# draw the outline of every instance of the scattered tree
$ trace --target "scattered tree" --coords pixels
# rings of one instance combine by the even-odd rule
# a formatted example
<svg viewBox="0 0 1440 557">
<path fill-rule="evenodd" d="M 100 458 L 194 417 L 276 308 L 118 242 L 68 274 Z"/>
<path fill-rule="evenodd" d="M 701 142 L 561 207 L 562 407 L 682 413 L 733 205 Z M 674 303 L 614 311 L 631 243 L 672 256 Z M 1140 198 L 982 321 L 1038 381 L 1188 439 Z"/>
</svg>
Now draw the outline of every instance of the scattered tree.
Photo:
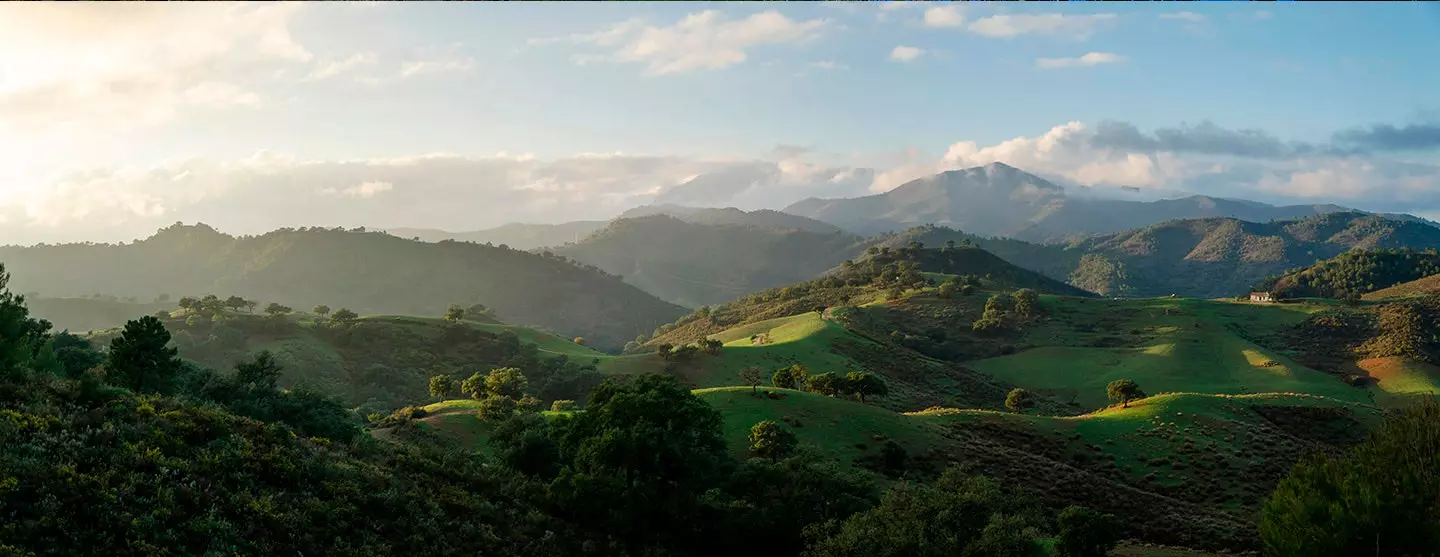
<svg viewBox="0 0 1440 557">
<path fill-rule="evenodd" d="M 673 345 L 669 343 L 663 343 L 657 346 L 657 352 L 662 359 L 662 360 L 669 361 L 672 355 Z"/>
<path fill-rule="evenodd" d="M 312 308 L 312 313 L 316 314 L 320 319 L 324 319 L 331 311 L 330 307 L 327 305 L 317 305 Z"/>
<path fill-rule="evenodd" d="M 793 453 L 799 442 L 793 432 L 783 428 L 775 421 L 766 420 L 756 423 L 751 429 L 749 435 L 749 451 L 756 457 L 770 459 L 772 463 Z"/>
<path fill-rule="evenodd" d="M 866 396 L 884 396 L 888 394 L 888 386 L 881 378 L 870 372 L 851 371 L 847 373 L 845 382 L 848 391 L 855 394 L 860 402 L 864 404 Z"/>
<path fill-rule="evenodd" d="M 710 355 L 718 355 L 721 351 L 723 347 L 723 342 L 719 340 L 706 338 L 700 341 L 700 347 L 703 352 Z"/>
<path fill-rule="evenodd" d="M 740 371 L 740 377 L 743 383 L 752 387 L 752 394 L 756 394 L 758 387 L 763 381 L 762 373 L 762 368 L 755 366 L 747 366 Z"/>
<path fill-rule="evenodd" d="M 1112 400 L 1119 400 L 1122 404 L 1122 408 L 1128 408 L 1128 403 L 1133 400 L 1138 400 L 1146 396 L 1136 383 L 1129 379 L 1118 379 L 1107 384 L 1107 395 Z"/>
<path fill-rule="evenodd" d="M 842 384 L 844 380 L 832 373 L 828 372 L 810 376 L 807 380 L 806 385 L 808 391 L 829 396 L 834 396 L 842 391 Z"/>
<path fill-rule="evenodd" d="M 461 307 L 452 305 L 443 315 L 443 319 L 450 322 L 458 322 L 464 319 L 465 315 L 465 309 Z"/>
<path fill-rule="evenodd" d="M 272 317 L 278 318 L 288 314 L 293 311 L 290 307 L 278 303 L 272 302 L 266 306 L 264 312 Z"/>
<path fill-rule="evenodd" d="M 1008 392 L 1005 401 L 1006 408 L 1014 412 L 1018 412 L 1033 406 L 1034 402 L 1029 391 L 1021 388 L 1015 388 Z"/>
<path fill-rule="evenodd" d="M 505 420 L 514 415 L 516 412 L 518 404 L 516 400 L 506 396 L 490 395 L 480 400 L 477 416 L 488 422 L 500 422 Z"/>
<path fill-rule="evenodd" d="M 138 392 L 148 393 L 168 391 L 172 381 L 182 368 L 182 362 L 178 356 L 178 349 L 166 347 L 172 337 L 161 322 L 153 316 L 148 316 L 127 322 L 121 335 L 112 340 L 106 368 L 107 377 L 114 383 Z"/>
<path fill-rule="evenodd" d="M 177 303 L 178 306 L 187 313 L 196 308 L 197 298 L 186 296 L 179 299 Z"/>
<path fill-rule="evenodd" d="M 1011 294 L 1013 310 L 1014 314 L 1021 319 L 1028 320 L 1035 318 L 1038 314 L 1038 295 L 1034 290 L 1027 288 L 1021 288 Z"/>
<path fill-rule="evenodd" d="M 783 368 L 775 371 L 772 375 L 771 380 L 772 385 L 777 388 L 792 389 L 796 387 L 794 376 L 790 373 L 789 368 Z"/>
<path fill-rule="evenodd" d="M 431 396 L 440 400 L 445 400 L 451 397 L 455 390 L 456 386 L 456 381 L 450 376 L 446 374 L 440 374 L 430 378 L 428 388 Z"/>
<path fill-rule="evenodd" d="M 246 307 L 247 301 L 243 297 L 231 295 L 223 303 L 224 307 L 228 308 L 234 311 L 238 311 L 241 309 Z"/>
<path fill-rule="evenodd" d="M 485 390 L 489 395 L 517 398 L 523 396 L 525 391 L 528 387 L 528 380 L 520 369 L 511 367 L 493 369 L 486 375 L 484 381 Z"/>
<path fill-rule="evenodd" d="M 341 308 L 334 311 L 330 318 L 331 325 L 338 326 L 347 326 L 352 324 L 359 318 L 358 314 L 346 308 Z"/>
<path fill-rule="evenodd" d="M 479 400 L 489 395 L 485 385 L 485 380 L 486 376 L 477 372 L 468 378 L 461 382 L 460 389 L 461 393 L 475 400 Z"/>
</svg>

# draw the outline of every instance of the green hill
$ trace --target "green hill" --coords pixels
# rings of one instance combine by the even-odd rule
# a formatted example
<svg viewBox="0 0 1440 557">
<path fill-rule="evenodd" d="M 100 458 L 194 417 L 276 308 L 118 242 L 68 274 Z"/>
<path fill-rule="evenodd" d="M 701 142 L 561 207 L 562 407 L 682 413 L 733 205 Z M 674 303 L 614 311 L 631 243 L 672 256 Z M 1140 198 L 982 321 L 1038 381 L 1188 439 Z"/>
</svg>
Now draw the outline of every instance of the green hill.
<svg viewBox="0 0 1440 557">
<path fill-rule="evenodd" d="M 665 300 L 690 307 L 720 303 L 760 290 L 814 278 L 848 257 L 859 238 L 839 231 L 822 232 L 793 228 L 782 228 L 741 224 L 703 224 L 689 222 L 664 214 L 619 219 L 579 243 L 558 248 L 556 253 L 597 267 Z"/>
<path fill-rule="evenodd" d="M 1440 254 L 1432 248 L 1425 251 L 1392 248 L 1388 249 L 1356 249 L 1304 268 L 1289 271 L 1280 276 L 1268 278 L 1255 288 L 1269 290 L 1281 298 L 1310 297 L 1342 298 L 1348 295 L 1358 296 L 1401 284 L 1440 274 Z"/>
<path fill-rule="evenodd" d="M 548 334 L 523 327 L 472 321 L 450 323 L 440 319 L 403 316 L 376 316 L 362 318 L 350 326 L 334 327 L 318 323 L 309 315 L 280 318 L 225 312 L 219 321 L 197 315 L 192 319 L 178 311 L 175 318 L 163 320 L 181 357 L 212 369 L 225 370 L 263 350 L 270 350 L 282 366 L 281 387 L 308 386 L 339 397 L 350 406 L 362 406 L 362 413 L 388 410 L 428 399 L 428 378 L 445 373 L 459 380 L 496 367 L 519 367 L 529 378 L 533 393 L 547 402 L 557 399 L 583 399 L 588 390 L 604 378 L 596 370 L 595 359 L 610 356 Z M 99 346 L 106 346 L 119 331 L 114 329 L 93 333 L 89 338 Z"/>
<path fill-rule="evenodd" d="M 37 291 L 46 296 L 101 293 L 152 299 L 164 293 L 174 297 L 221 292 L 305 309 L 320 303 L 365 314 L 441 315 L 450 305 L 485 304 L 508 323 L 539 326 L 558 331 L 568 337 L 583 336 L 599 349 L 618 349 L 626 341 L 684 312 L 681 308 L 664 302 L 614 277 L 555 258 L 509 249 L 459 242 L 422 243 L 381 233 L 324 229 L 282 229 L 259 236 L 233 237 L 204 225 L 186 226 L 176 224 L 144 240 L 124 245 L 86 244 L 0 248 L 0 257 L 12 274 L 16 291 Z"/>
</svg>

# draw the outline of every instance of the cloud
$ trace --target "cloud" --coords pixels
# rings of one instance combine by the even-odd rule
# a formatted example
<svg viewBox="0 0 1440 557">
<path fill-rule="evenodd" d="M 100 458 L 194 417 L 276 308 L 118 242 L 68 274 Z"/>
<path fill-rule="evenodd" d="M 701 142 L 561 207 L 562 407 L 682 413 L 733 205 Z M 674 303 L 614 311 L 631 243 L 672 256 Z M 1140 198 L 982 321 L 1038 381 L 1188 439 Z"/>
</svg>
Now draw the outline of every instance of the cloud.
<svg viewBox="0 0 1440 557">
<path fill-rule="evenodd" d="M 320 189 L 321 193 L 329 195 L 336 195 L 362 199 L 369 199 L 381 193 L 387 192 L 393 190 L 393 184 L 382 181 L 367 181 L 351 187 L 340 189 L 332 187 Z"/>
<path fill-rule="evenodd" d="M 927 8 L 924 13 L 923 18 L 923 26 L 934 28 L 958 28 L 964 26 L 965 20 L 961 6 L 955 5 L 944 5 Z"/>
<path fill-rule="evenodd" d="M 809 66 L 814 68 L 828 70 L 842 70 L 849 69 L 849 66 L 832 60 L 825 60 L 811 63 Z"/>
<path fill-rule="evenodd" d="M 1104 64 L 1119 63 L 1125 59 L 1121 56 L 1113 53 L 1103 52 L 1090 52 L 1079 57 L 1069 58 L 1038 58 L 1035 64 L 1037 68 L 1047 69 L 1089 67 Z"/>
<path fill-rule="evenodd" d="M 399 72 L 399 77 L 409 77 L 432 74 L 447 73 L 460 73 L 467 72 L 473 69 L 475 64 L 474 60 L 470 58 L 457 59 L 418 60 L 404 63 Z"/>
<path fill-rule="evenodd" d="M 925 53 L 924 49 L 904 45 L 900 45 L 893 48 L 890 53 L 889 58 L 894 61 L 907 62 L 913 61 Z"/>
<path fill-rule="evenodd" d="M 1402 127 L 1386 124 L 1373 125 L 1367 128 L 1356 128 L 1337 132 L 1332 139 L 1337 143 L 1358 149 L 1378 151 L 1396 151 L 1440 149 L 1440 124 L 1424 123 L 1407 125 Z"/>
<path fill-rule="evenodd" d="M 1194 23 L 1201 23 L 1206 21 L 1207 19 L 1204 15 L 1193 12 L 1185 11 L 1161 14 L 1160 19 L 1184 21 Z"/>
<path fill-rule="evenodd" d="M 363 52 L 354 54 L 344 59 L 333 59 L 318 63 L 304 79 L 305 81 L 323 80 L 367 66 L 375 64 L 379 58 L 373 53 Z"/>
<path fill-rule="evenodd" d="M 563 43 L 601 47 L 609 51 L 605 59 L 619 62 L 645 64 L 647 74 L 654 75 L 678 74 L 692 71 L 724 69 L 744 62 L 748 59 L 748 51 L 756 47 L 800 42 L 817 36 L 830 24 L 827 19 L 793 20 L 774 10 L 757 13 L 742 19 L 730 20 L 718 11 L 709 10 L 687 15 L 672 25 L 661 27 L 648 26 L 638 19 L 630 19 L 598 31 L 553 38 L 531 39 L 529 44 L 540 45 Z"/>
<path fill-rule="evenodd" d="M 0 82 L 0 129 L 36 136 L 59 133 L 71 138 L 100 133 L 116 133 L 166 123 L 187 109 L 254 106 L 261 100 L 250 84 L 232 77 L 250 69 L 308 62 L 314 56 L 290 35 L 289 23 L 305 7 L 298 4 L 191 4 L 143 6 L 96 3 L 32 4 L 4 5 L 0 25 L 0 52 L 26 54 L 5 58 L 5 77 Z"/>
<path fill-rule="evenodd" d="M 1285 142 L 1262 130 L 1254 129 L 1231 130 L 1206 121 L 1197 125 L 1155 129 L 1154 135 L 1141 133 L 1135 126 L 1122 122 L 1107 121 L 1099 124 L 1091 138 L 1092 143 L 1098 148 L 1124 149 L 1138 151 L 1168 151 L 1182 153 L 1268 159 L 1287 158 L 1327 151 L 1326 147 L 1304 142 Z"/>
<path fill-rule="evenodd" d="M 984 17 L 971 22 L 968 26 L 968 30 L 983 36 L 995 38 L 1009 38 L 1022 35 L 1033 34 L 1078 39 L 1087 39 L 1101 28 L 1114 22 L 1117 16 L 1112 13 L 1084 15 L 1051 14 L 1001 14 Z"/>
</svg>

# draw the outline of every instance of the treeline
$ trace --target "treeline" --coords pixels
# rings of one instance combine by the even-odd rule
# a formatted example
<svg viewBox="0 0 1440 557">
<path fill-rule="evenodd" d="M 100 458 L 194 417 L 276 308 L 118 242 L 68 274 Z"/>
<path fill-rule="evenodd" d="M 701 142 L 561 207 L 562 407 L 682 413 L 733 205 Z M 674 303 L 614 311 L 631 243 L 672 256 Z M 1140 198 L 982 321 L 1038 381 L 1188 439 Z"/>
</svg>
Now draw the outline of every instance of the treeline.
<svg viewBox="0 0 1440 557">
<path fill-rule="evenodd" d="M 1259 291 L 1271 291 L 1273 295 L 1285 298 L 1314 297 L 1358 299 L 1361 295 L 1398 284 L 1423 278 L 1440 273 L 1440 253 L 1433 248 L 1420 251 L 1408 248 L 1353 250 L 1304 268 L 1290 270 L 1281 275 L 1267 277 L 1254 287 Z"/>
</svg>

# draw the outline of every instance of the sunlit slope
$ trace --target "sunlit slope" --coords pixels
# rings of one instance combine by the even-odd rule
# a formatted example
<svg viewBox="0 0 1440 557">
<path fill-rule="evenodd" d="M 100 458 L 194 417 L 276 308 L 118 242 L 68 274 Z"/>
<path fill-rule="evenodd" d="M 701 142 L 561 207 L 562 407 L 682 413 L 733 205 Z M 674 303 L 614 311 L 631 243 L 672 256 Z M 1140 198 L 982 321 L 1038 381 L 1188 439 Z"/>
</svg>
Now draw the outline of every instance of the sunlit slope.
<svg viewBox="0 0 1440 557">
<path fill-rule="evenodd" d="M 1016 354 L 968 362 L 968 366 L 1018 386 L 1076 402 L 1088 409 L 1107 405 L 1106 384 L 1117 379 L 1132 379 L 1147 393 L 1182 392 L 1221 394 L 1288 392 L 1320 395 L 1347 402 L 1370 402 L 1364 390 L 1351 387 L 1335 377 L 1297 364 L 1288 355 L 1255 342 L 1299 322 L 1322 306 L 1249 304 L 1236 302 L 1161 298 L 1138 300 L 1043 300 L 1050 319 L 1030 330 Z"/>
</svg>

